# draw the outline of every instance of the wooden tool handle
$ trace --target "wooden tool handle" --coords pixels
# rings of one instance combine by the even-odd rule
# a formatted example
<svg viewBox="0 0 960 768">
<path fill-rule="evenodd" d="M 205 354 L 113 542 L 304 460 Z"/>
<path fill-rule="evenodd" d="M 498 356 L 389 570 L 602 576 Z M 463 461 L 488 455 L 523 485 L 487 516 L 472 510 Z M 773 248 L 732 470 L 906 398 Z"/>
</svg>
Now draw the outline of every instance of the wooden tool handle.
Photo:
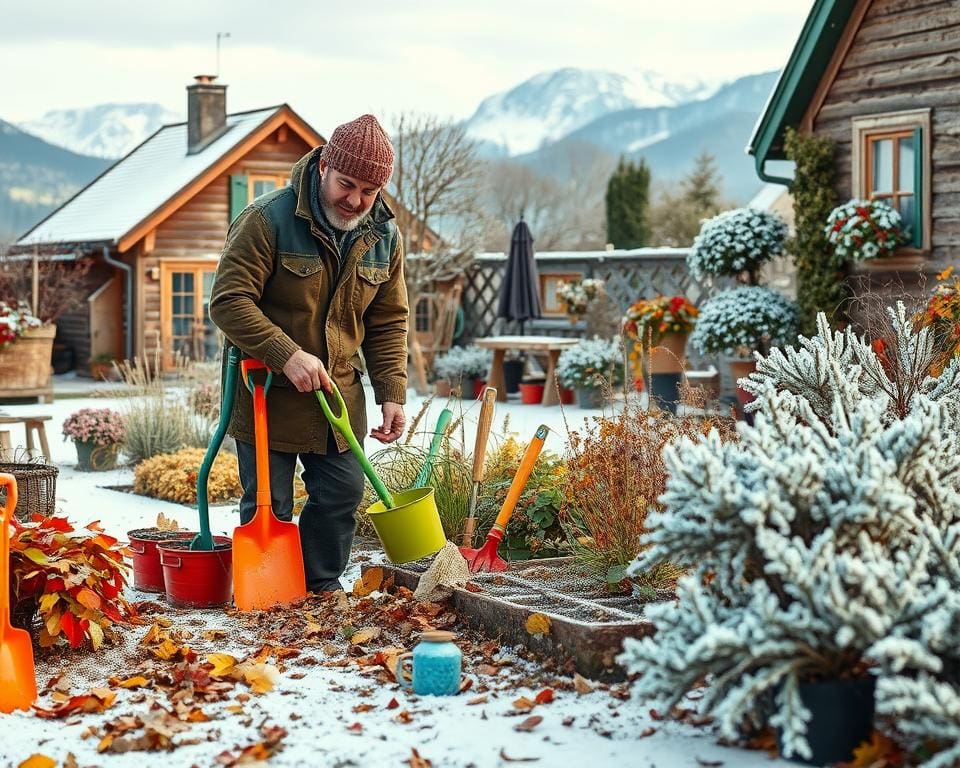
<svg viewBox="0 0 960 768">
<path fill-rule="evenodd" d="M 497 389 L 488 386 L 484 391 L 482 398 L 482 404 L 477 429 L 473 460 L 473 473 L 472 478 L 475 483 L 482 481 L 484 464 L 485 452 L 492 424 L 497 394 Z"/>
<path fill-rule="evenodd" d="M 515 507 L 523 491 L 543 446 L 548 430 L 547 425 L 540 425 L 526 450 L 517 473 L 512 482 L 503 505 L 493 527 L 505 530 Z"/>
</svg>

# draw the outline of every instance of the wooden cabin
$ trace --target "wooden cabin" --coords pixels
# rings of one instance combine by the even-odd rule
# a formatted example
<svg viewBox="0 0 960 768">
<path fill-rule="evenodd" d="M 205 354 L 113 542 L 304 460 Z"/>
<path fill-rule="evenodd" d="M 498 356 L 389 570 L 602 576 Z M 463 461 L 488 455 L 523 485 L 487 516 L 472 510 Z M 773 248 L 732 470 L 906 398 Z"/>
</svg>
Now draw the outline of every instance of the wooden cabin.
<svg viewBox="0 0 960 768">
<path fill-rule="evenodd" d="M 199 76 L 188 88 L 188 121 L 163 127 L 26 233 L 13 246 L 12 253 L 39 253 L 42 258 L 92 258 L 94 263 L 86 277 L 87 306 L 58 319 L 58 342 L 72 347 L 79 368 L 100 357 L 127 358 L 144 355 L 150 361 L 159 349 L 165 368 L 172 366 L 175 353 L 197 360 L 216 358 L 220 340 L 207 312 L 211 287 L 229 223 L 252 199 L 288 183 L 292 164 L 326 140 L 286 104 L 240 113 L 226 114 L 226 85 L 217 84 L 212 76 Z"/>
<path fill-rule="evenodd" d="M 911 241 L 894 256 L 855 264 L 852 282 L 855 293 L 868 290 L 889 296 L 905 294 L 925 295 L 934 275 L 957 258 L 960 232 L 960 4 L 943 0 L 815 0 L 797 43 L 773 91 L 751 139 L 748 152 L 754 156 L 758 175 L 765 181 L 790 184 L 791 176 L 778 168 L 786 158 L 782 144 L 787 127 L 830 138 L 835 142 L 836 190 L 841 204 L 851 198 L 882 198 L 900 210 Z"/>
</svg>

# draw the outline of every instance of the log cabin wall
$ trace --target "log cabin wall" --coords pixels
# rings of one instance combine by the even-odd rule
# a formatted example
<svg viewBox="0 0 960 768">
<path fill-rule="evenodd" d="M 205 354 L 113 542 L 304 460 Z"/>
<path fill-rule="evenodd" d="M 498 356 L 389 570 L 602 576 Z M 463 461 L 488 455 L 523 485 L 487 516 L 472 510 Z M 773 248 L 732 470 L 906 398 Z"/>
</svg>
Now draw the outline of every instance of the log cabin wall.
<svg viewBox="0 0 960 768">
<path fill-rule="evenodd" d="M 929 212 L 930 250 L 917 254 L 915 260 L 896 272 L 880 271 L 877 264 L 858 267 L 861 289 L 923 297 L 930 290 L 931 276 L 956 259 L 956 250 L 960 243 L 960 4 L 953 0 L 863 0 L 867 6 L 836 74 L 812 120 L 813 132 L 831 138 L 836 144 L 837 191 L 841 202 L 848 200 L 855 192 L 853 122 L 857 118 L 911 110 L 930 109 L 929 166 L 931 203 Z"/>
<path fill-rule="evenodd" d="M 88 369 L 91 348 L 89 306 L 84 300 L 78 307 L 60 316 L 56 322 L 57 328 L 56 343 L 65 345 L 72 350 L 73 364 L 80 373 L 85 373 Z M 95 256 L 95 261 L 89 272 L 82 278 L 83 282 L 82 293 L 86 298 L 115 275 L 116 270 L 102 261 L 99 256 Z M 116 319 L 122 323 L 122 315 Z M 116 352 L 122 355 L 122 348 Z"/>
<path fill-rule="evenodd" d="M 141 348 L 151 360 L 159 344 L 161 355 L 169 359 L 172 349 L 163 348 L 165 338 L 162 277 L 164 269 L 178 262 L 210 262 L 214 268 L 224 243 L 230 221 L 230 177 L 234 175 L 266 175 L 289 176 L 292 165 L 311 149 L 296 133 L 282 127 L 239 160 L 157 227 L 153 249 L 146 254 L 141 243 L 138 274 L 142 280 L 140 303 L 142 321 Z"/>
</svg>

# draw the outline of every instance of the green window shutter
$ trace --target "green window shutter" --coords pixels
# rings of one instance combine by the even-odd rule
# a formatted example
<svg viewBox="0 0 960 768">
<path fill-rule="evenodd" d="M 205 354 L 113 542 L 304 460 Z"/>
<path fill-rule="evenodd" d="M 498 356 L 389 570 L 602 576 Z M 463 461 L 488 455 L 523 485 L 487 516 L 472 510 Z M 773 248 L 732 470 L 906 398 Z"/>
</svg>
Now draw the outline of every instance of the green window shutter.
<svg viewBox="0 0 960 768">
<path fill-rule="evenodd" d="M 923 172 L 923 159 L 924 153 L 922 127 L 916 127 L 914 133 L 914 194 L 915 198 L 914 217 L 912 224 L 912 238 L 911 245 L 917 248 L 923 248 L 923 197 L 924 181 L 922 176 Z"/>
<path fill-rule="evenodd" d="M 232 222 L 246 206 L 248 202 L 248 179 L 246 175 L 232 175 L 230 178 L 230 222 Z"/>
</svg>

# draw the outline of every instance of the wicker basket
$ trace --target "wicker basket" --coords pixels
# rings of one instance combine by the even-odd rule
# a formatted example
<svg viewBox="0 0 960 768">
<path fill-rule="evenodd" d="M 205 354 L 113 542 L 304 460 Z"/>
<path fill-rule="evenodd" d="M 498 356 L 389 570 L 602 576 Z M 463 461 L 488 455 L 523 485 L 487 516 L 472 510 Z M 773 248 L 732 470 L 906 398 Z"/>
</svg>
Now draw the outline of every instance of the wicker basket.
<svg viewBox="0 0 960 768">
<path fill-rule="evenodd" d="M 26 331 L 23 335 L 0 351 L 0 392 L 5 396 L 12 396 L 33 394 L 51 387 L 53 342 L 56 334 L 56 325 L 48 325 Z"/>
<path fill-rule="evenodd" d="M 54 515 L 56 502 L 56 481 L 59 471 L 56 466 L 36 463 L 0 463 L 0 472 L 13 475 L 17 483 L 18 502 L 15 511 L 16 518 L 21 521 L 29 520 L 32 515 L 39 514 L 46 517 Z"/>
</svg>

